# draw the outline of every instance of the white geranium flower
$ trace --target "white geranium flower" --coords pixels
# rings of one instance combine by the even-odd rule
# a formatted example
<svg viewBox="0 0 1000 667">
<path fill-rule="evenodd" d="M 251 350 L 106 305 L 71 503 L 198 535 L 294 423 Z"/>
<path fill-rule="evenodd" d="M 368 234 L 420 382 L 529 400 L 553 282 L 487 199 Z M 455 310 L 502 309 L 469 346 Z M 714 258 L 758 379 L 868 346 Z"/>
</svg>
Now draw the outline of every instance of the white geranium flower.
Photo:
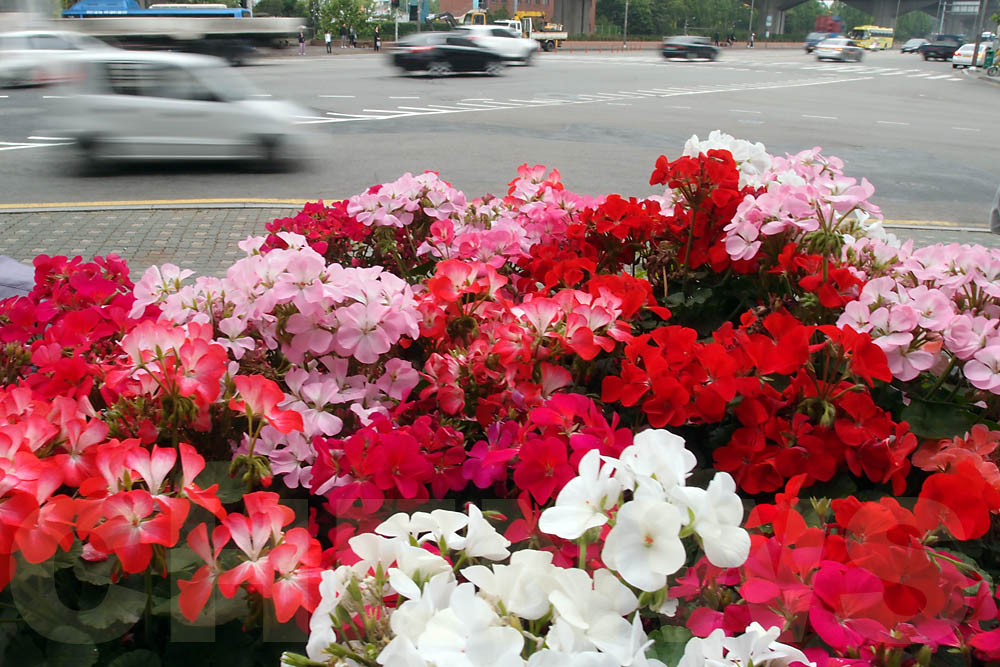
<svg viewBox="0 0 1000 667">
<path fill-rule="evenodd" d="M 695 134 L 685 143 L 683 154 L 692 157 L 702 154 L 707 154 L 708 150 L 718 149 L 729 150 L 740 172 L 739 188 L 748 185 L 761 186 L 767 173 L 771 169 L 772 160 L 764 145 L 759 142 L 754 143 L 731 136 L 718 130 L 713 130 L 709 135 L 708 139 L 701 141 Z"/>
<path fill-rule="evenodd" d="M 667 502 L 646 498 L 642 498 L 625 503 L 619 510 L 616 519 L 616 524 L 608 534 L 602 552 L 602 559 L 607 566 L 621 575 L 625 581 L 643 591 L 652 592 L 663 588 L 666 584 L 666 578 L 684 565 L 686 555 L 679 534 L 682 523 L 680 513 L 676 507 Z"/>
<path fill-rule="evenodd" d="M 439 611 L 428 620 L 416 643 L 420 655 L 426 660 L 439 666 L 476 667 L 483 665 L 510 665 L 511 650 L 518 661 L 523 644 L 523 636 L 511 627 L 501 628 L 499 617 L 490 605 L 477 595 L 473 583 L 464 583 L 457 586 L 452 593 L 447 607 Z M 472 662 L 470 651 L 474 653 L 478 662 Z M 523 665 L 523 661 L 515 664 Z"/>
<path fill-rule="evenodd" d="M 649 489 L 662 487 L 662 491 L 668 493 L 677 486 L 684 486 L 686 479 L 697 462 L 695 455 L 685 448 L 683 438 L 663 429 L 648 429 L 635 436 L 632 445 L 623 450 L 616 466 L 615 477 L 622 483 L 623 487 L 631 490 L 636 488 Z M 642 483 L 649 478 L 655 479 L 659 486 Z"/>
<path fill-rule="evenodd" d="M 424 631 L 429 620 L 442 610 L 446 608 L 458 584 L 451 572 L 439 574 L 431 578 L 424 586 L 418 597 L 410 599 L 399 605 L 389 618 L 390 627 L 397 638 L 404 637 L 415 644 L 419 637 Z M 402 647 L 396 650 L 403 651 Z"/>
<path fill-rule="evenodd" d="M 319 588 L 320 600 L 310 619 L 310 634 L 306 649 L 308 657 L 312 660 L 322 661 L 326 655 L 323 651 L 331 644 L 336 643 L 337 639 L 334 629 L 334 624 L 331 616 L 340 605 L 351 599 L 347 592 L 347 587 L 355 577 L 355 567 L 343 565 L 334 570 L 326 570 L 322 572 Z"/>
<path fill-rule="evenodd" d="M 616 505 L 621 491 L 621 483 L 612 477 L 613 466 L 609 465 L 601 466 L 599 450 L 593 448 L 580 460 L 578 476 L 568 482 L 558 494 L 555 505 L 543 511 L 539 520 L 539 529 L 543 532 L 571 540 L 577 539 L 588 530 L 605 524 L 608 520 L 605 512 Z"/>
<path fill-rule="evenodd" d="M 387 538 L 371 533 L 365 533 L 351 538 L 348 543 L 353 552 L 361 558 L 363 563 L 374 569 L 381 565 L 383 572 L 396 561 L 397 555 L 400 547 L 407 544 L 405 540 L 398 538 Z"/>
<path fill-rule="evenodd" d="M 495 561 L 504 559 L 510 555 L 508 548 L 510 542 L 496 531 L 492 524 L 485 519 L 477 506 L 469 505 L 468 524 L 465 538 L 464 553 L 471 558 L 484 558 Z"/>
<path fill-rule="evenodd" d="M 557 616 L 576 628 L 586 631 L 594 621 L 606 615 L 623 616 L 635 610 L 638 604 L 638 600 L 632 591 L 622 584 L 614 574 L 606 569 L 595 571 L 593 580 L 584 570 L 559 568 L 555 572 L 555 586 L 549 596 Z"/>
<path fill-rule="evenodd" d="M 786 667 L 793 662 L 800 662 L 811 667 L 815 667 L 815 663 L 808 661 L 807 657 L 798 649 L 776 641 L 781 631 L 779 627 L 772 627 L 766 631 L 758 622 L 753 622 L 747 627 L 747 631 L 739 637 L 728 637 L 723 640 L 723 645 L 728 651 L 726 658 L 741 667 L 752 665 L 763 667 Z"/>
<path fill-rule="evenodd" d="M 646 658 L 645 651 L 654 641 L 649 640 L 642 627 L 640 616 L 636 613 L 631 624 L 625 618 L 607 616 L 594 626 L 588 635 L 594 643 L 603 653 L 614 656 L 616 664 L 626 667 L 666 667 L 660 660 Z"/>
<path fill-rule="evenodd" d="M 729 473 L 721 472 L 716 474 L 706 489 L 687 487 L 675 489 L 672 497 L 690 510 L 694 517 L 691 527 L 699 537 L 709 561 L 717 567 L 738 567 L 746 561 L 750 547 L 750 535 L 741 527 L 744 511 L 742 501 L 736 493 L 735 483 Z"/>
<path fill-rule="evenodd" d="M 494 564 L 492 568 L 478 565 L 463 569 L 461 574 L 479 588 L 481 594 L 489 600 L 499 600 L 507 612 L 528 620 L 536 620 L 542 618 L 550 609 L 549 594 L 555 585 L 555 568 L 552 564 L 552 553 L 535 550 L 522 550 L 512 553 L 509 565 Z"/>
<path fill-rule="evenodd" d="M 405 545 L 400 548 L 397 558 L 397 567 L 388 569 L 389 583 L 395 591 L 406 597 L 412 599 L 420 596 L 420 590 L 415 579 L 426 580 L 440 573 L 451 573 L 452 567 L 445 559 L 420 547 L 414 547 L 410 545 Z"/>
<path fill-rule="evenodd" d="M 410 534 L 418 537 L 418 541 L 423 542 L 429 540 L 437 542 L 443 539 L 448 548 L 454 550 L 463 549 L 466 539 L 458 535 L 458 531 L 466 527 L 468 523 L 468 516 L 464 513 L 438 509 L 431 512 L 417 512 L 412 515 L 409 526 Z"/>
<path fill-rule="evenodd" d="M 677 667 L 729 667 L 734 664 L 730 661 L 726 660 L 723 654 L 723 640 L 725 636 L 723 629 L 715 629 L 705 638 L 694 637 L 687 642 L 684 653 Z"/>
<path fill-rule="evenodd" d="M 622 667 L 612 656 L 594 651 L 576 652 L 567 652 L 548 649 L 544 649 L 531 655 L 527 662 L 527 667 Z"/>
</svg>

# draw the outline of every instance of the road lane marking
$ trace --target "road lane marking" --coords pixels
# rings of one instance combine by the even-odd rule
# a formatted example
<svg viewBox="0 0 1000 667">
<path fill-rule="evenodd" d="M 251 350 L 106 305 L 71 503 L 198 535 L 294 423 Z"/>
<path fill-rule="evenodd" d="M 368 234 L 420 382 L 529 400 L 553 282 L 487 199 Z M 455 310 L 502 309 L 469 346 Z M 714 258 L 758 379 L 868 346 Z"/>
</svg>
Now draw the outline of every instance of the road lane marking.
<svg viewBox="0 0 1000 667">
<path fill-rule="evenodd" d="M 389 96 L 389 99 L 403 99 L 416 100 L 421 98 L 418 96 Z"/>
<path fill-rule="evenodd" d="M 484 102 L 493 101 L 494 98 L 463 98 L 463 99 L 459 101 L 472 102 Z"/>
<path fill-rule="evenodd" d="M 615 102 L 608 102 L 607 105 L 612 106 L 632 106 L 631 103 Z"/>
<path fill-rule="evenodd" d="M 803 114 L 802 117 L 805 118 L 821 119 L 828 120 L 835 120 L 838 118 L 831 116 L 817 115 Z"/>
<path fill-rule="evenodd" d="M 904 126 L 909 125 L 909 123 L 903 122 L 891 121 L 877 120 L 876 123 L 880 124 L 889 125 L 893 125 Z"/>
<path fill-rule="evenodd" d="M 953 126 L 952 129 L 956 130 L 961 131 L 980 132 L 981 130 L 977 128 L 973 128 L 961 127 Z"/>
<path fill-rule="evenodd" d="M 928 77 L 932 80 L 942 79 L 951 78 L 951 74 L 946 74 L 944 75 L 939 75 Z"/>
<path fill-rule="evenodd" d="M 324 98 L 339 98 L 352 99 L 356 97 L 357 96 L 351 95 L 319 95 L 319 97 Z"/>
<path fill-rule="evenodd" d="M 599 94 L 577 94 L 573 99 L 553 99 L 542 102 L 518 100 L 511 100 L 511 102 L 524 102 L 519 106 L 501 106 L 504 102 L 490 106 L 479 107 L 467 106 L 449 108 L 442 105 L 437 108 L 401 106 L 394 110 L 363 108 L 362 113 L 387 114 L 379 117 L 340 117 L 307 121 L 302 124 L 315 124 L 360 121 L 373 121 L 407 117 L 417 117 L 425 115 L 448 114 L 467 112 L 482 112 L 494 110 L 508 110 L 527 109 L 550 105 L 587 104 L 601 102 L 605 103 L 630 99 L 645 100 L 649 97 L 635 95 L 627 96 L 603 93 Z M 861 76 L 848 78 L 784 82 L 776 82 L 748 85 L 741 84 L 721 87 L 673 90 L 660 94 L 660 98 L 725 93 L 783 89 L 872 80 L 874 76 Z M 690 106 L 666 105 L 666 108 L 690 109 Z"/>
<path fill-rule="evenodd" d="M 326 112 L 326 115 L 331 116 L 338 116 L 347 118 L 364 119 L 368 119 L 381 118 L 382 116 L 369 115 L 357 114 L 350 114 L 335 112 Z"/>
<path fill-rule="evenodd" d="M 736 113 L 740 113 L 760 115 L 762 113 L 761 111 L 753 110 L 735 109 L 731 109 L 732 112 Z"/>
<path fill-rule="evenodd" d="M 693 107 L 681 105 L 670 105 L 666 108 L 679 109 L 685 110 L 689 110 Z"/>
<path fill-rule="evenodd" d="M 37 136 L 29 136 L 28 139 L 31 140 L 54 141 L 70 141 L 73 139 L 70 137 L 59 137 Z"/>
<path fill-rule="evenodd" d="M 77 207 L 139 206 L 162 205 L 180 205 L 185 206 L 211 204 L 277 204 L 301 206 L 312 200 L 275 198 L 212 198 L 208 199 L 152 200 L 121 200 L 78 202 L 19 203 L 0 204 L 0 209 L 66 208 Z"/>
</svg>

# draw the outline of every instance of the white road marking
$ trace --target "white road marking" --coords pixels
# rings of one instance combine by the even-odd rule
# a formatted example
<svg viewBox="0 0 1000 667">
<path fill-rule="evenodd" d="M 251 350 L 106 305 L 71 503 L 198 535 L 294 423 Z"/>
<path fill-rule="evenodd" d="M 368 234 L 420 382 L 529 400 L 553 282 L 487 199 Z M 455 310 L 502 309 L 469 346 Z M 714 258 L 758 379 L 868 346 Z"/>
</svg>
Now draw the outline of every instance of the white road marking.
<svg viewBox="0 0 1000 667">
<path fill-rule="evenodd" d="M 735 113 L 740 113 L 760 115 L 763 112 L 755 110 L 734 109 L 729 110 Z"/>
<path fill-rule="evenodd" d="M 973 128 L 961 127 L 953 126 L 952 129 L 956 130 L 961 131 L 980 132 L 981 130 L 977 128 Z"/>
<path fill-rule="evenodd" d="M 631 106 L 631 103 L 613 102 L 606 103 L 610 106 Z"/>
<path fill-rule="evenodd" d="M 906 126 L 910 123 L 893 121 L 878 120 L 875 122 L 879 124 L 889 125 Z"/>
<path fill-rule="evenodd" d="M 765 122 L 760 120 L 746 119 L 738 119 L 737 123 L 744 124 L 760 125 Z"/>
<path fill-rule="evenodd" d="M 803 114 L 802 117 L 805 118 L 819 119 L 828 120 L 835 120 L 838 118 L 831 116 L 817 115 Z"/>
<path fill-rule="evenodd" d="M 335 112 L 326 112 L 326 115 L 331 116 L 337 116 L 347 118 L 366 119 L 381 118 L 382 116 L 369 115 L 359 114 L 350 114 Z"/>
<path fill-rule="evenodd" d="M 493 101 L 494 98 L 464 98 L 460 101 L 472 102 L 489 101 Z"/>
<path fill-rule="evenodd" d="M 385 109 L 363 108 L 361 114 L 346 114 L 335 112 L 326 112 L 337 117 L 315 118 L 300 124 L 315 124 L 360 121 L 376 121 L 415 116 L 532 108 L 555 105 L 585 104 L 601 102 L 611 105 L 632 106 L 621 101 L 625 99 L 650 99 L 646 96 L 633 94 L 601 94 L 577 94 L 571 99 L 522 100 L 513 98 L 508 101 L 496 101 L 489 99 L 494 104 L 482 105 L 459 102 L 452 106 L 431 104 L 424 107 L 400 106 L 395 109 Z M 756 84 L 737 84 L 721 87 L 698 87 L 691 89 L 669 89 L 658 96 L 670 97 L 792 88 L 871 80 L 873 76 L 846 78 L 830 78 L 823 80 L 797 80 Z M 690 110 L 690 106 L 665 104 L 665 108 Z M 733 110 L 744 113 L 760 113 L 749 110 Z M 753 121 L 743 121 L 752 124 L 762 124 L 764 121 Z M 362 114 L 380 114 L 376 116 L 366 116 Z M 480 100 L 488 98 L 465 98 Z"/>
<path fill-rule="evenodd" d="M 339 98 L 352 99 L 356 97 L 357 96 L 351 95 L 319 95 L 319 97 L 324 98 Z"/>
<path fill-rule="evenodd" d="M 389 99 L 410 99 L 415 100 L 421 98 L 418 96 L 389 96 Z"/>
<path fill-rule="evenodd" d="M 30 140 L 53 141 L 70 141 L 73 139 L 70 137 L 60 137 L 38 136 L 29 136 L 28 139 Z"/>
<path fill-rule="evenodd" d="M 932 80 L 942 79 L 951 78 L 951 74 L 946 74 L 944 75 L 940 75 L 928 77 Z"/>
</svg>

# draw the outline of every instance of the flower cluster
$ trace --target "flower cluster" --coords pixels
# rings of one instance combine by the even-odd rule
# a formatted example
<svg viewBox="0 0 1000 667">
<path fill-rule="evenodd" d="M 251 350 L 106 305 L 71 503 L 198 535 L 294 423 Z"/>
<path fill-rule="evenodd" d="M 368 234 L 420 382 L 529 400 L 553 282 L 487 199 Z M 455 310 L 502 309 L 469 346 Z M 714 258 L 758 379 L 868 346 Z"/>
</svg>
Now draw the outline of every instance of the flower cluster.
<svg viewBox="0 0 1000 667">
<path fill-rule="evenodd" d="M 601 540 L 603 565 L 593 570 L 557 567 L 550 552 L 527 549 L 509 553 L 510 542 L 499 534 L 474 504 L 464 513 L 442 510 L 393 515 L 372 533 L 352 537 L 349 545 L 360 561 L 322 573 L 321 600 L 310 621 L 309 658 L 321 664 L 362 664 L 363 656 L 383 665 L 547 666 L 569 664 L 663 666 L 662 662 L 645 654 L 651 643 L 643 626 L 641 610 L 660 615 L 673 607 L 665 597 L 666 579 L 683 565 L 687 557 L 681 541 L 682 529 L 698 536 L 710 558 L 735 567 L 744 561 L 750 538 L 738 525 L 744 513 L 729 476 L 722 472 L 706 489 L 686 486 L 685 479 L 695 462 L 681 439 L 664 431 L 644 431 L 616 458 L 602 461 L 596 449 L 586 453 L 579 464 L 580 475 L 565 485 L 554 506 L 542 514 L 540 529 L 574 540 L 610 521 L 615 524 Z M 784 657 L 809 663 L 801 653 L 774 641 L 779 631 L 752 627 L 743 643 L 727 641 L 728 664 L 739 664 L 737 654 L 746 654 L 762 665 Z M 700 652 L 710 655 L 715 649 L 692 640 L 684 660 Z M 301 656 L 285 655 L 283 665 L 300 665 Z"/>
</svg>

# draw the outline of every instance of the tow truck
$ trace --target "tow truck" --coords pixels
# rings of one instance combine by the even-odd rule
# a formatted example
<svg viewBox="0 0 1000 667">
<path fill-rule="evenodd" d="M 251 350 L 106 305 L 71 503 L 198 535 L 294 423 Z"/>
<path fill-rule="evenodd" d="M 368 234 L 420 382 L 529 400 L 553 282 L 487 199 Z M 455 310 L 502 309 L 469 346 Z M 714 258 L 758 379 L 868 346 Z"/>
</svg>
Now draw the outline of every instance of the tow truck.
<svg viewBox="0 0 1000 667">
<path fill-rule="evenodd" d="M 568 34 L 560 24 L 551 23 L 546 21 L 544 12 L 536 11 L 515 12 L 514 19 L 500 20 L 494 21 L 493 25 L 502 25 L 526 38 L 537 40 L 543 51 L 550 52 L 561 46 L 568 38 Z"/>
</svg>

